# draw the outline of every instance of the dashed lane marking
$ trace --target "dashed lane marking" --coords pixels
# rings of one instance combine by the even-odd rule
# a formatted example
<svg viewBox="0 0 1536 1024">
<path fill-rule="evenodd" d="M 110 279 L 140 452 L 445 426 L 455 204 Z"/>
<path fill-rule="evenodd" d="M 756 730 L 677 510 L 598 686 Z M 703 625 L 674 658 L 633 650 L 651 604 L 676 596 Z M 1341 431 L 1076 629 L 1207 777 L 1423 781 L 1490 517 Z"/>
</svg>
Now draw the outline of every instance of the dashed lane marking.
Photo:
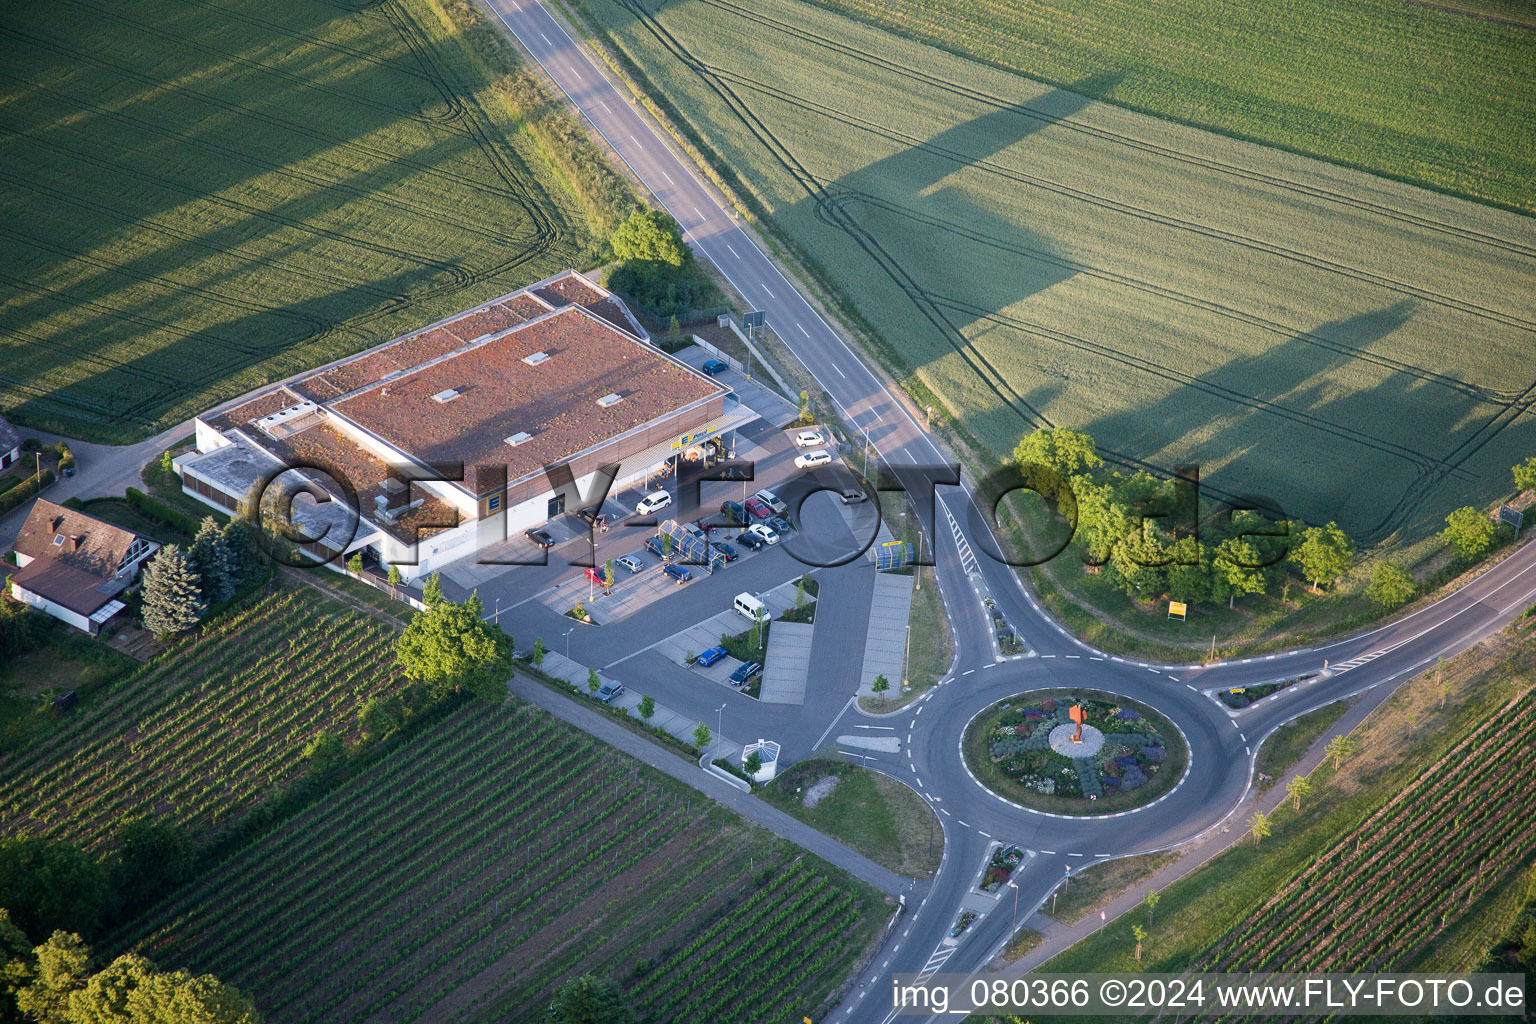
<svg viewBox="0 0 1536 1024">
<path fill-rule="evenodd" d="M 809 338 L 810 336 L 803 326 L 797 322 L 796 326 L 805 337 Z"/>
<path fill-rule="evenodd" d="M 734 258 L 740 259 L 739 255 L 729 243 L 727 243 L 727 248 L 732 254 Z"/>
<path fill-rule="evenodd" d="M 547 35 L 541 32 L 540 33 L 541 37 L 547 45 L 553 47 L 554 44 L 551 42 Z"/>
</svg>

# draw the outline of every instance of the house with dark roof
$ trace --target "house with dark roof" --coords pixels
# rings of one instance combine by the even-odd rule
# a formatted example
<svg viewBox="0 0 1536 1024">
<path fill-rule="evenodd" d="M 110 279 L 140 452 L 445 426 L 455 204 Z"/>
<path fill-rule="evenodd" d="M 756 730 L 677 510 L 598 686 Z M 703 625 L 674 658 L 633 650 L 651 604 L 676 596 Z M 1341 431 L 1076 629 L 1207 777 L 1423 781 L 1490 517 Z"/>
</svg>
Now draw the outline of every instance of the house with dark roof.
<svg viewBox="0 0 1536 1024">
<path fill-rule="evenodd" d="M 18 567 L 7 579 L 10 596 L 94 636 L 102 625 L 126 606 L 118 597 L 135 581 L 144 562 L 161 546 L 154 540 L 43 498 L 36 500 L 16 540 L 14 550 Z"/>
<path fill-rule="evenodd" d="M 22 440 L 20 432 L 3 417 L 0 417 L 0 470 L 8 467 L 19 459 Z"/>
</svg>

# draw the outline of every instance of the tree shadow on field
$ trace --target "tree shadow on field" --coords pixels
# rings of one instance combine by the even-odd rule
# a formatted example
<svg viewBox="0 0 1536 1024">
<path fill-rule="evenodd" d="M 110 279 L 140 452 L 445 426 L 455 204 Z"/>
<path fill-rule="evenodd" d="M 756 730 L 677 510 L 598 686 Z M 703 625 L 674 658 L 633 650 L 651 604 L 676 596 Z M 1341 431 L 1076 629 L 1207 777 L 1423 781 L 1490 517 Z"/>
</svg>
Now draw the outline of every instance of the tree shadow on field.
<svg viewBox="0 0 1536 1024">
<path fill-rule="evenodd" d="M 1313 522 L 1336 521 L 1360 543 L 1373 543 L 1402 527 L 1428 493 L 1449 480 L 1465 486 L 1471 479 L 1453 456 L 1460 434 L 1480 432 L 1488 420 L 1488 405 L 1470 394 L 1405 371 L 1384 371 L 1375 386 L 1350 390 L 1338 372 L 1353 361 L 1350 350 L 1367 350 L 1412 319 L 1414 304 L 1407 300 L 1331 322 L 1195 377 L 1129 355 L 1117 360 L 1143 377 L 1146 391 L 1162 397 L 1084 425 L 1086 430 L 1125 452 L 1143 453 L 1145 458 L 1115 457 L 1127 467 L 1166 470 L 1173 462 L 1203 465 L 1202 491 L 1218 501 L 1240 494 L 1263 495 L 1279 503 L 1287 515 Z M 1336 350 L 1317 346 L 1316 337 L 1340 342 Z"/>
<path fill-rule="evenodd" d="M 971 374 L 996 397 L 996 409 L 983 415 L 1000 423 L 967 423 L 978 436 L 1014 435 L 1047 422 L 1011 367 L 994 365 L 971 340 L 995 314 L 1075 276 L 1055 240 L 1019 224 L 1004 222 L 986 202 L 988 196 L 1033 190 L 1020 169 L 1028 167 L 1028 153 L 1015 149 L 1034 134 L 1070 118 L 1095 101 L 1072 89 L 1055 89 L 1026 102 L 1004 104 L 814 189 L 809 202 L 818 221 L 844 234 L 866 261 L 865 268 L 850 266 L 848 276 L 861 280 L 855 295 L 861 308 L 909 309 L 916 331 L 888 338 L 903 361 L 916 369 L 946 362 L 943 375 L 952 379 Z M 1118 75 L 1099 75 L 1078 84 L 1099 91 L 1111 87 Z M 980 169 L 986 194 L 976 193 L 977 178 L 958 184 L 954 176 L 969 169 Z M 1032 382 L 1055 395 L 1059 381 Z M 790 210 L 782 219 L 794 223 L 798 214 Z"/>
</svg>

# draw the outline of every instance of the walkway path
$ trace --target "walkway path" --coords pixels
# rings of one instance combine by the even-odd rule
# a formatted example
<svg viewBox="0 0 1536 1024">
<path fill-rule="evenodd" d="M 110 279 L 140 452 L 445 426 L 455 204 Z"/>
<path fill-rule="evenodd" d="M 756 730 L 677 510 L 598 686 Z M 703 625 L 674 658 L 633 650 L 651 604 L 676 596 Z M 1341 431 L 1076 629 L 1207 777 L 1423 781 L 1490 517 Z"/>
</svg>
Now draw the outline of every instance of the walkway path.
<svg viewBox="0 0 1536 1024">
<path fill-rule="evenodd" d="M 907 632 L 915 577 L 889 572 L 875 573 L 874 591 L 870 606 L 863 664 L 859 679 L 858 693 L 862 696 L 874 696 L 873 681 L 877 676 L 884 675 L 892 690 L 899 693 L 906 663 Z"/>
</svg>

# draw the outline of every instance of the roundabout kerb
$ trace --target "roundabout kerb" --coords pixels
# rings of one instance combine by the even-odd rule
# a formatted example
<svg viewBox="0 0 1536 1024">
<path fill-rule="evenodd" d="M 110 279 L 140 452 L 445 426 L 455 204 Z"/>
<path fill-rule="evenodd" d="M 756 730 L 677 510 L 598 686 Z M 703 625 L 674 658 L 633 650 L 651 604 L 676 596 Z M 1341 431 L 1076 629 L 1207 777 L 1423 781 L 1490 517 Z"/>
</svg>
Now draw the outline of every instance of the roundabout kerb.
<svg viewBox="0 0 1536 1024">
<path fill-rule="evenodd" d="M 961 731 L 959 746 L 960 761 L 973 782 L 991 797 L 1013 807 L 1052 818 L 1078 820 L 1118 817 L 1151 808 L 1177 793 L 1189 776 L 1194 755 L 1187 735 L 1172 717 L 1145 701 L 1097 687 L 1052 687 L 1022 690 L 989 703 L 972 716 Z M 1055 775 L 1035 774 L 1031 783 L 1006 778 L 994 761 L 994 743 L 1018 743 L 1011 753 L 1038 764 L 1030 755 L 1058 754 L 1041 768 L 1070 764 L 1056 775 L 1076 774 L 1079 792 L 1057 795 Z M 1014 714 L 1021 720 L 1007 727 L 1021 729 L 1032 720 L 1035 724 L 1018 740 L 994 738 L 992 728 Z M 1062 712 L 1069 708 L 1087 707 L 1079 739 L 1076 718 L 1061 722 Z M 1092 724 L 1086 719 L 1105 712 L 1102 705 L 1110 705 L 1113 723 L 1124 723 L 1122 732 L 1114 732 L 1110 720 Z M 1107 742 L 1122 751 L 1112 763 L 1098 760 Z M 1122 783 L 1136 779 L 1134 787 L 1117 789 L 1110 779 Z M 1097 793 L 1089 791 L 1107 782 L 1111 789 Z"/>
</svg>

